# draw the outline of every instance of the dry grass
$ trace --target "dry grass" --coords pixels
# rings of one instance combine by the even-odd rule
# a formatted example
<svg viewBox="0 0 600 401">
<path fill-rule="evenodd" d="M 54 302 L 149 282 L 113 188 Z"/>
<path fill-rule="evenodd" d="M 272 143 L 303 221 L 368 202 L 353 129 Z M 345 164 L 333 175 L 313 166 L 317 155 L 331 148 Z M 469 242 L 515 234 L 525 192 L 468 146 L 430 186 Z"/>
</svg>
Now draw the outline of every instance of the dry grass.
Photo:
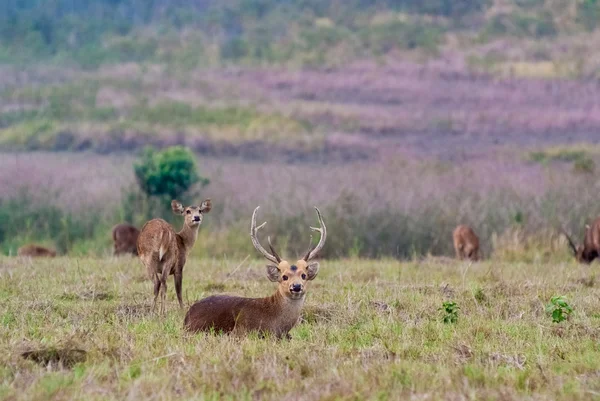
<svg viewBox="0 0 600 401">
<path fill-rule="evenodd" d="M 143 277 L 141 264 L 135 259 L 78 259 L 60 258 L 50 261 L 4 258 L 0 262 L 0 398 L 8 400 L 31 399 L 116 399 L 135 398 L 174 399 L 354 400 L 365 399 L 496 399 L 573 400 L 596 399 L 600 391 L 600 322 L 598 290 L 593 278 L 598 274 L 598 265 L 478 263 L 468 266 L 444 258 L 411 262 L 346 260 L 322 262 L 321 273 L 311 285 L 302 321 L 291 333 L 291 341 L 211 335 L 187 335 L 182 330 L 183 312 L 177 309 L 171 280 L 168 295 L 168 315 L 162 318 L 149 313 L 151 286 Z M 188 302 L 219 291 L 262 297 L 275 289 L 264 276 L 263 261 L 244 262 L 238 269 L 239 260 L 209 260 L 191 259 L 186 266 L 184 297 Z M 543 308 L 552 295 L 565 295 L 575 312 L 567 322 L 553 324 Z M 444 301 L 455 301 L 460 307 L 457 324 L 443 324 L 438 309 Z M 24 360 L 25 353 L 38 356 Z"/>
</svg>

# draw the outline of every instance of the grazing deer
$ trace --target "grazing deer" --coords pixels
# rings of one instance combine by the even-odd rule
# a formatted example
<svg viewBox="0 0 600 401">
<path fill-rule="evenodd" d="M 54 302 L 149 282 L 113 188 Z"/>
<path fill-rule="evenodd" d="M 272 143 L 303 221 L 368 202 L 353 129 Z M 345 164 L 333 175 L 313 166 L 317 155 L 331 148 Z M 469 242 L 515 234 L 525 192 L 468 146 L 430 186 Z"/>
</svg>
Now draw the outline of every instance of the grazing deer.
<svg viewBox="0 0 600 401">
<path fill-rule="evenodd" d="M 264 298 L 249 298 L 225 295 L 213 295 L 196 302 L 190 308 L 185 316 L 184 327 L 189 331 L 194 332 L 211 330 L 241 334 L 251 331 L 257 331 L 262 334 L 270 333 L 279 338 L 289 337 L 289 332 L 298 321 L 304 302 L 307 282 L 315 278 L 319 270 L 319 263 L 313 260 L 324 246 L 326 238 L 326 228 L 319 209 L 315 208 L 321 228 L 310 227 L 312 231 L 320 232 L 320 240 L 314 248 L 310 248 L 304 257 L 293 264 L 281 259 L 268 238 L 271 253 L 267 252 L 261 245 L 257 237 L 257 233 L 266 223 L 256 227 L 256 214 L 259 207 L 254 210 L 252 217 L 250 234 L 253 245 L 271 264 L 267 265 L 267 276 L 271 281 L 279 283 L 276 292 L 271 296 Z"/>
<path fill-rule="evenodd" d="M 458 225 L 453 232 L 453 241 L 456 254 L 456 258 L 461 260 L 468 259 L 474 261 L 479 260 L 479 239 L 471 227 L 464 225 Z"/>
<path fill-rule="evenodd" d="M 562 230 L 577 261 L 581 263 L 589 264 L 596 258 L 600 256 L 600 216 L 593 221 L 591 226 L 586 224 L 585 229 L 585 233 L 583 245 L 576 246 L 570 236 L 566 232 L 565 230 Z"/>
<path fill-rule="evenodd" d="M 127 253 L 137 255 L 137 240 L 140 232 L 135 226 L 125 223 L 121 223 L 114 226 L 112 230 L 112 234 L 114 245 L 114 255 L 126 254 Z"/>
<path fill-rule="evenodd" d="M 174 199 L 171 203 L 172 211 L 184 217 L 183 228 L 177 234 L 169 223 L 162 219 L 152 219 L 143 226 L 138 238 L 137 245 L 138 254 L 154 284 L 154 299 L 152 308 L 154 312 L 159 291 L 161 295 L 161 314 L 165 311 L 167 284 L 168 275 L 174 275 L 174 281 L 176 293 L 180 307 L 183 308 L 182 293 L 182 272 L 188 256 L 197 238 L 199 227 L 203 220 L 203 215 L 212 209 L 211 199 L 205 199 L 200 206 L 189 206 L 184 208 L 182 204 Z"/>
<path fill-rule="evenodd" d="M 23 246 L 19 248 L 17 252 L 18 256 L 35 257 L 56 257 L 56 251 L 49 249 L 45 247 L 33 244 L 29 244 Z"/>
</svg>

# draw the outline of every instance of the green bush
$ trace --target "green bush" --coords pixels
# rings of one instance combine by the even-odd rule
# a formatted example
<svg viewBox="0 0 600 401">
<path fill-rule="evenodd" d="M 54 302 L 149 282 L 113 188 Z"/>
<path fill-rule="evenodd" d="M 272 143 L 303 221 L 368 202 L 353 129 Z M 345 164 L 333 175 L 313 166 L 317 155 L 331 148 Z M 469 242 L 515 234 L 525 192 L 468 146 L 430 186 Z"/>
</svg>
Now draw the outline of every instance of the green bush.
<svg viewBox="0 0 600 401">
<path fill-rule="evenodd" d="M 186 148 L 179 146 L 174 146 L 161 151 L 157 151 L 151 148 L 146 148 L 143 153 L 142 157 L 134 165 L 134 171 L 136 179 L 142 191 L 148 196 L 167 197 L 171 199 L 179 198 L 195 184 L 200 182 L 204 185 L 208 184 L 208 180 L 199 176 L 194 156 L 192 152 Z"/>
<path fill-rule="evenodd" d="M 573 171 L 577 173 L 592 174 L 594 173 L 595 169 L 595 164 L 593 160 L 591 158 L 587 157 L 582 157 L 584 158 L 577 159 L 573 164 Z"/>
</svg>

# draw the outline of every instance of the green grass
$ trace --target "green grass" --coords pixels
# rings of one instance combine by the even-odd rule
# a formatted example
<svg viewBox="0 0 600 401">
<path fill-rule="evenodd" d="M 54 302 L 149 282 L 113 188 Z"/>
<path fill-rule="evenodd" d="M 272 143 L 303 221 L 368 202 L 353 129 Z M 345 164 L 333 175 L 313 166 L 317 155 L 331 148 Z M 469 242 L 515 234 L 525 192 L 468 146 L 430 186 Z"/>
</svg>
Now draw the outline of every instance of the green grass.
<svg viewBox="0 0 600 401">
<path fill-rule="evenodd" d="M 138 259 L 86 259 L 64 258 L 31 261 L 5 257 L 0 259 L 0 394 L 3 399 L 101 399 L 148 398 L 171 399 L 359 400 L 366 399 L 542 399 L 555 400 L 594 399 L 600 391 L 600 319 L 597 289 L 583 282 L 598 273 L 598 265 L 477 263 L 470 266 L 445 259 L 410 262 L 357 260 L 323 261 L 320 274 L 310 286 L 302 322 L 291 331 L 292 340 L 244 338 L 208 334 L 190 335 L 182 331 L 183 312 L 178 309 L 171 280 L 168 291 L 167 317 L 150 314 L 151 289 Z M 263 261 L 191 259 L 186 266 L 184 277 L 184 298 L 186 304 L 217 291 L 263 297 L 275 290 L 265 276 Z M 88 352 L 84 362 L 77 358 L 67 359 L 67 368 L 47 367 L 21 357 L 23 351 L 49 348 L 54 354 L 77 348 Z M 563 294 L 575 311 L 568 320 L 556 325 L 544 309 L 552 296 Z M 442 302 L 455 302 L 459 308 L 456 323 L 443 323 Z"/>
</svg>

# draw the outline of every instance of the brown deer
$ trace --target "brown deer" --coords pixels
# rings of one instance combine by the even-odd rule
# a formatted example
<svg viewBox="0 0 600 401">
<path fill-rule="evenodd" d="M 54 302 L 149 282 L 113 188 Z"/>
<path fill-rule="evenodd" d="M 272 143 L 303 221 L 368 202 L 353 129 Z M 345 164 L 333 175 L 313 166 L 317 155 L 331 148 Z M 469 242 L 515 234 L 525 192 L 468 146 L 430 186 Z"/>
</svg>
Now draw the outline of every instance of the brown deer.
<svg viewBox="0 0 600 401">
<path fill-rule="evenodd" d="M 182 272 L 188 256 L 197 238 L 199 227 L 203 220 L 203 215 L 209 212 L 212 208 L 211 199 L 205 199 L 200 206 L 189 206 L 184 208 L 182 204 L 176 200 L 171 201 L 172 211 L 176 214 L 184 216 L 183 228 L 177 233 L 169 223 L 162 219 L 152 219 L 143 226 L 138 238 L 137 245 L 138 254 L 154 284 L 154 299 L 152 309 L 154 312 L 159 291 L 161 295 L 161 314 L 165 311 L 167 284 L 168 275 L 174 275 L 174 281 L 176 293 L 180 307 L 183 308 L 182 293 Z"/>
<path fill-rule="evenodd" d="M 571 237 L 567 234 L 565 230 L 562 230 L 577 261 L 585 264 L 589 264 L 596 258 L 600 256 L 600 216 L 593 221 L 591 226 L 586 224 L 585 229 L 585 233 L 583 245 L 576 246 Z"/>
<path fill-rule="evenodd" d="M 327 234 L 325 225 L 319 209 L 315 207 L 321 228 L 310 227 L 312 231 L 320 232 L 320 240 L 314 248 L 310 248 L 303 258 L 292 264 L 285 260 L 281 259 L 268 238 L 271 253 L 267 252 L 261 245 L 257 237 L 258 230 L 265 226 L 266 222 L 257 227 L 256 220 L 257 207 L 254 211 L 252 217 L 250 234 L 253 245 L 271 264 L 267 265 L 267 276 L 271 281 L 279 283 L 276 292 L 271 296 L 264 298 L 249 298 L 225 295 L 213 295 L 196 302 L 190 308 L 185 316 L 184 327 L 189 331 L 193 332 L 214 330 L 242 335 L 251 331 L 257 331 L 262 334 L 270 333 L 279 338 L 289 337 L 289 332 L 298 321 L 305 298 L 307 281 L 315 279 L 319 270 L 319 263 L 313 260 L 324 246 Z"/>
<path fill-rule="evenodd" d="M 114 255 L 126 254 L 130 254 L 137 255 L 137 240 L 140 232 L 135 226 L 125 223 L 121 223 L 114 226 L 112 230 L 112 236 L 114 244 Z"/>
<path fill-rule="evenodd" d="M 458 225 L 453 232 L 453 241 L 456 254 L 456 258 L 461 260 L 468 259 L 474 261 L 479 260 L 479 239 L 471 227 L 464 225 Z"/>
<path fill-rule="evenodd" d="M 33 244 L 29 244 L 23 246 L 19 248 L 17 252 L 18 256 L 31 257 L 56 257 L 56 251 L 49 249 L 45 247 Z"/>
</svg>

